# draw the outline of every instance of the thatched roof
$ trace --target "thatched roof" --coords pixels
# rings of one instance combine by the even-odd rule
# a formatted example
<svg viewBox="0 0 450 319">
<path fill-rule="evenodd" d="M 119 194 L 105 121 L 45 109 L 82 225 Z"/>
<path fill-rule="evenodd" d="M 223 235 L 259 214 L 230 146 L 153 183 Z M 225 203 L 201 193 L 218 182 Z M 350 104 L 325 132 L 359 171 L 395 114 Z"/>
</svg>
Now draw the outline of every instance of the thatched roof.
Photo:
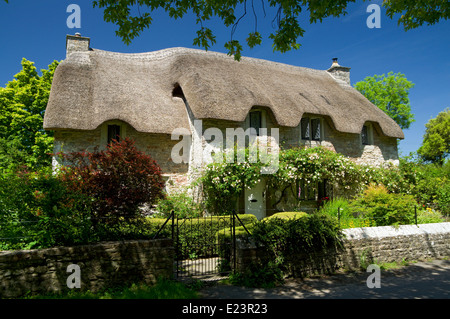
<svg viewBox="0 0 450 319">
<path fill-rule="evenodd" d="M 174 88 L 179 86 L 196 119 L 218 119 L 243 122 L 252 106 L 263 106 L 269 108 L 280 126 L 296 127 L 305 113 L 328 116 L 338 131 L 359 134 L 365 121 L 376 122 L 384 135 L 399 138 L 404 138 L 402 130 L 393 120 L 352 87 L 334 79 L 326 70 L 315 70 L 251 58 L 243 58 L 238 62 L 225 54 L 185 48 L 173 48 L 154 52 L 132 54 L 116 53 L 93 49 L 83 52 L 73 52 L 57 67 L 43 125 L 47 129 L 69 129 L 92 130 L 107 120 L 118 119 L 125 121 L 141 132 L 162 133 L 171 133 L 174 128 L 181 127 L 189 128 L 188 116 L 183 100 L 174 96 Z"/>
</svg>

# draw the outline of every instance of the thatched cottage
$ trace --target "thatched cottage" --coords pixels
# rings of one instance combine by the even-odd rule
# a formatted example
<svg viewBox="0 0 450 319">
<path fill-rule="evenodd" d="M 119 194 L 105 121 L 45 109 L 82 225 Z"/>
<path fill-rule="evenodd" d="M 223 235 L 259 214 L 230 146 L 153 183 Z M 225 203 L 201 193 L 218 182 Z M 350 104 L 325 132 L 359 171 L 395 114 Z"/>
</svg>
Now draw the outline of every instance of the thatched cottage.
<svg viewBox="0 0 450 319">
<path fill-rule="evenodd" d="M 147 152 L 158 162 L 170 184 L 179 185 L 188 184 L 190 174 L 205 163 L 200 151 L 209 145 L 203 134 L 209 128 L 218 128 L 225 133 L 225 128 L 278 128 L 280 146 L 287 147 L 303 145 L 310 147 L 321 145 L 352 158 L 356 161 L 379 165 L 389 161 L 398 163 L 397 139 L 404 138 L 403 132 L 395 122 L 350 85 L 350 68 L 340 66 L 335 59 L 328 70 L 317 70 L 245 57 L 238 62 L 226 54 L 183 48 L 173 48 L 147 53 L 127 54 L 106 51 L 90 48 L 90 39 L 77 34 L 66 38 L 67 57 L 56 69 L 44 121 L 44 128 L 55 132 L 55 152 L 64 151 L 92 150 L 96 146 L 104 147 L 115 134 L 134 139 L 138 148 Z M 244 195 L 251 199 L 244 209 L 260 217 L 265 215 L 263 188 L 262 184 Z M 190 148 L 184 153 L 184 162 L 174 161 L 172 151 L 181 140 L 171 138 L 175 131 L 189 138 Z M 201 120 L 201 126 L 193 125 Z"/>
</svg>

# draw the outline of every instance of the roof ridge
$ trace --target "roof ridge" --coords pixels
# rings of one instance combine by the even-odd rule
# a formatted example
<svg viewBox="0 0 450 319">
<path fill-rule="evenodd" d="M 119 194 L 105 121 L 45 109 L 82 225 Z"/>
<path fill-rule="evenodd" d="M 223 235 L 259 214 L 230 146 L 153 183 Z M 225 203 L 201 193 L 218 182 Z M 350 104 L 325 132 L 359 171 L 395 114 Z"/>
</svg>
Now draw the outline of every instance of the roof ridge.
<svg viewBox="0 0 450 319">
<path fill-rule="evenodd" d="M 209 56 L 209 57 L 223 59 L 231 61 L 235 61 L 233 57 L 225 53 L 200 49 L 181 47 L 173 47 L 153 51 L 134 53 L 126 53 L 103 50 L 93 48 L 90 52 L 98 55 L 130 59 L 133 60 L 150 60 L 155 61 L 177 56 L 184 55 Z M 285 63 L 259 58 L 243 56 L 239 62 L 242 62 L 257 65 L 263 65 L 286 69 L 291 71 L 296 70 L 322 74 L 328 71 L 322 70 L 301 66 L 292 65 Z"/>
</svg>

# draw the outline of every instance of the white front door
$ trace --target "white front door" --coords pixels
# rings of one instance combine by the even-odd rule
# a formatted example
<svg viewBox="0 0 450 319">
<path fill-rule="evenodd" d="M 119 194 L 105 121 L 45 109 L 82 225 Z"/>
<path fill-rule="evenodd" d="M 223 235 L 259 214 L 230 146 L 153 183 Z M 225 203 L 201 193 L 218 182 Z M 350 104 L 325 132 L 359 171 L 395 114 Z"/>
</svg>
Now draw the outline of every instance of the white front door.
<svg viewBox="0 0 450 319">
<path fill-rule="evenodd" d="M 245 189 L 245 214 L 252 214 L 256 216 L 259 221 L 267 215 L 265 210 L 266 206 L 264 193 L 265 189 L 265 181 L 262 181 L 257 184 L 251 189 Z"/>
</svg>

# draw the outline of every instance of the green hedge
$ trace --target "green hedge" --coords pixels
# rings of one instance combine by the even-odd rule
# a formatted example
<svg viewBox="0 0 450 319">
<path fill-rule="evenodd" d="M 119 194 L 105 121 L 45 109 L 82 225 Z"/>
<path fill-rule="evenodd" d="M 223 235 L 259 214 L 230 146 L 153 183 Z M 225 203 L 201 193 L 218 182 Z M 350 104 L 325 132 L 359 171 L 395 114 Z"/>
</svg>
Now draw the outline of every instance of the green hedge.
<svg viewBox="0 0 450 319">
<path fill-rule="evenodd" d="M 262 220 L 269 220 L 275 218 L 287 219 L 296 218 L 300 218 L 308 216 L 307 213 L 303 212 L 279 212 L 265 218 Z"/>
<path fill-rule="evenodd" d="M 229 234 L 232 222 L 230 215 L 224 216 L 215 216 L 200 218 L 179 219 L 177 223 L 175 220 L 175 227 L 174 231 L 178 233 L 179 242 L 178 247 L 180 254 L 180 258 L 203 258 L 217 256 L 219 252 L 217 245 L 217 238 L 222 234 Z M 162 227 L 166 219 L 156 218 L 148 218 L 149 227 L 157 230 Z M 255 216 L 250 214 L 239 214 L 238 217 L 245 225 L 249 225 L 253 223 L 257 220 Z M 160 237 L 170 237 L 172 230 L 172 222 L 170 219 L 160 234 Z M 241 225 L 236 218 L 235 225 Z"/>
</svg>

